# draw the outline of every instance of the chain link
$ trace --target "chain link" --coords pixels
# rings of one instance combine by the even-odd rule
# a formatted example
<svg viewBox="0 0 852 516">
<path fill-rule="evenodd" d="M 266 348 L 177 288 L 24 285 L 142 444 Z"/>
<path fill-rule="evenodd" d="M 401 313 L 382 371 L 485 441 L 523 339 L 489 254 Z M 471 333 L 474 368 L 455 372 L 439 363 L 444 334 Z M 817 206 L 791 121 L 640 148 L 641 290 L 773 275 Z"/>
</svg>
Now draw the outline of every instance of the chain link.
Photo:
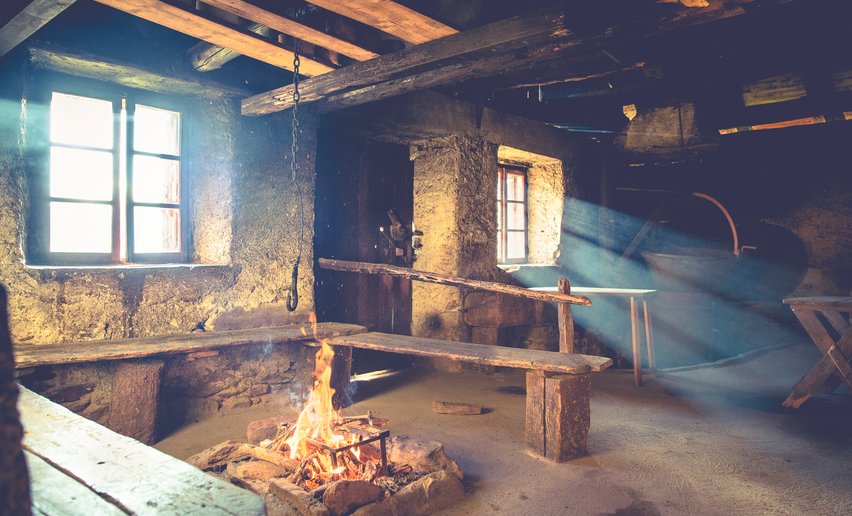
<svg viewBox="0 0 852 516">
<path fill-rule="evenodd" d="M 298 144 L 299 122 L 298 110 L 300 101 L 299 82 L 300 60 L 298 45 L 298 40 L 294 40 L 293 81 L 294 88 L 292 97 L 293 101 L 292 119 L 291 164 L 292 181 L 296 190 L 300 221 L 300 229 L 298 245 L 298 253 L 292 269 L 291 281 L 286 304 L 287 311 L 295 311 L 299 304 L 298 291 L 298 270 L 301 258 L 304 235 L 304 209 L 301 188 L 297 180 L 298 164 L 297 156 L 298 152 Z"/>
<path fill-rule="evenodd" d="M 293 101 L 292 126 L 292 140 L 291 147 L 292 157 L 291 162 L 292 180 L 296 181 L 298 166 L 297 161 L 299 124 L 298 109 L 300 100 L 299 83 L 300 59 L 298 45 L 298 40 L 294 40 L 293 78 L 293 82 L 294 88 L 292 97 Z"/>
</svg>

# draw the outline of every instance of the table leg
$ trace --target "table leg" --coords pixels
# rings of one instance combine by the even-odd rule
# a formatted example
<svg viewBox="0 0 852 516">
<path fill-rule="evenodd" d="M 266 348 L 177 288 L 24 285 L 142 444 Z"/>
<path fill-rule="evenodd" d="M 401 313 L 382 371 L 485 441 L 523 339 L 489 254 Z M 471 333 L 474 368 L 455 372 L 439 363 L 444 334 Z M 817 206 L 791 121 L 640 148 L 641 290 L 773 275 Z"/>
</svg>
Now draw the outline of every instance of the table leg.
<svg viewBox="0 0 852 516">
<path fill-rule="evenodd" d="M 638 317 L 635 297 L 631 296 L 630 299 L 630 311 L 631 323 L 632 341 L 634 370 L 634 385 L 637 387 L 642 385 L 641 356 L 637 332 L 638 330 Z"/>
<path fill-rule="evenodd" d="M 648 366 L 651 371 L 655 370 L 655 353 L 651 318 L 648 306 L 647 300 L 643 299 L 643 315 L 645 327 L 646 341 L 646 346 L 648 357 Z"/>
</svg>

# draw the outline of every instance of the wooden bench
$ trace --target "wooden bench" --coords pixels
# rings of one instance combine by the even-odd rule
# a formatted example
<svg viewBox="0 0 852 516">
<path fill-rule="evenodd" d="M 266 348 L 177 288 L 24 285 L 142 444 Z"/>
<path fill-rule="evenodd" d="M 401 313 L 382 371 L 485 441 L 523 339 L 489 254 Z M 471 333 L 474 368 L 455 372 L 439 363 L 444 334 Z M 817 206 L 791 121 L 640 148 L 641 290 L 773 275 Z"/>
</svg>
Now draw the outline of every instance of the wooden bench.
<svg viewBox="0 0 852 516">
<path fill-rule="evenodd" d="M 601 372 L 613 363 L 609 358 L 577 354 L 523 349 L 370 332 L 330 338 L 328 342 L 332 345 L 381 351 L 431 358 L 440 358 L 477 364 L 523 369 L 527 370 L 526 386 L 527 390 L 525 428 L 525 439 L 529 446 L 539 454 L 557 462 L 577 457 L 586 454 L 586 440 L 590 424 L 591 373 Z"/>
<path fill-rule="evenodd" d="M 852 356 L 852 328 L 846 314 L 852 313 L 852 297 L 802 297 L 785 299 L 784 303 L 790 306 L 792 310 L 823 356 L 811 370 L 795 384 L 791 392 L 782 404 L 786 407 L 798 408 L 808 400 L 812 394 L 821 388 L 828 392 L 834 391 L 843 382 L 852 393 L 852 366 L 848 363 Z"/>
<path fill-rule="evenodd" d="M 285 326 L 136 338 L 39 345 L 33 344 L 16 344 L 14 349 L 16 361 L 15 368 L 21 370 L 37 367 L 109 361 L 120 361 L 115 373 L 108 427 L 116 431 L 145 443 L 154 442 L 157 409 L 163 364 L 162 357 L 178 354 L 207 353 L 223 349 L 255 344 L 282 344 L 338 336 L 367 331 L 363 326 L 329 322 L 318 324 L 314 330 L 309 326 Z"/>
<path fill-rule="evenodd" d="M 266 515 L 264 501 L 260 496 L 207 474 L 190 465 L 79 416 L 21 386 L 19 408 L 25 433 L 23 443 L 31 478 L 31 493 L 33 514 L 96 514 L 100 515 L 149 514 L 197 514 Z"/>
</svg>

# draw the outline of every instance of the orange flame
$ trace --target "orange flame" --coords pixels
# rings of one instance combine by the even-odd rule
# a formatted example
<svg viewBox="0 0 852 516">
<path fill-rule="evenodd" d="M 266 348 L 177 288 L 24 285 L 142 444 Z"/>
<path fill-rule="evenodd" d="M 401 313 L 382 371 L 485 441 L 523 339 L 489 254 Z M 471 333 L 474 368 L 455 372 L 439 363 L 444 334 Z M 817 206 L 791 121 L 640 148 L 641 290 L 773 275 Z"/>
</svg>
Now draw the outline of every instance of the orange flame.
<svg viewBox="0 0 852 516">
<path fill-rule="evenodd" d="M 348 440 L 344 435 L 335 432 L 333 424 L 340 414 L 335 410 L 332 402 L 335 389 L 331 387 L 332 365 L 335 354 L 333 349 L 325 339 L 317 339 L 317 321 L 315 312 L 311 312 L 310 321 L 313 329 L 314 339 L 320 341 L 321 346 L 316 355 L 313 387 L 306 403 L 299 415 L 292 436 L 286 441 L 291 459 L 301 460 L 311 455 L 312 449 L 310 445 L 311 441 L 320 442 L 333 447 L 340 447 L 357 442 L 355 435 L 350 435 Z M 317 453 L 310 462 L 311 478 L 321 477 L 328 478 L 345 473 L 346 468 L 339 466 L 335 468 L 332 463 L 331 457 L 323 453 Z M 355 460 L 360 460 L 360 450 L 353 447 L 350 451 Z"/>
</svg>

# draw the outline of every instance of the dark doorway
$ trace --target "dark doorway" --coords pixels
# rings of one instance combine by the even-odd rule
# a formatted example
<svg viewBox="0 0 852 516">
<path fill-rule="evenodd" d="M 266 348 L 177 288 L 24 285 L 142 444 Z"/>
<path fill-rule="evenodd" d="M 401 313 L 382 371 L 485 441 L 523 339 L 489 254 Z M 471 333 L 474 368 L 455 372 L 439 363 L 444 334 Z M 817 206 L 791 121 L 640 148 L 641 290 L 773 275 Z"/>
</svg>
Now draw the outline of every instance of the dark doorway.
<svg viewBox="0 0 852 516">
<path fill-rule="evenodd" d="M 413 169 L 407 146 L 373 141 L 359 141 L 343 128 L 326 126 L 320 129 L 317 150 L 316 222 L 315 249 L 316 257 L 401 265 L 399 258 L 380 228 L 387 231 L 390 223 L 388 211 L 393 209 L 403 224 L 410 225 L 413 217 Z M 410 334 L 412 307 L 410 281 L 384 276 L 373 276 L 324 270 L 316 267 L 316 307 L 319 320 L 358 323 L 377 331 L 406 335 Z M 360 373 L 404 366 L 411 362 L 407 357 L 355 349 L 352 373 Z"/>
</svg>

